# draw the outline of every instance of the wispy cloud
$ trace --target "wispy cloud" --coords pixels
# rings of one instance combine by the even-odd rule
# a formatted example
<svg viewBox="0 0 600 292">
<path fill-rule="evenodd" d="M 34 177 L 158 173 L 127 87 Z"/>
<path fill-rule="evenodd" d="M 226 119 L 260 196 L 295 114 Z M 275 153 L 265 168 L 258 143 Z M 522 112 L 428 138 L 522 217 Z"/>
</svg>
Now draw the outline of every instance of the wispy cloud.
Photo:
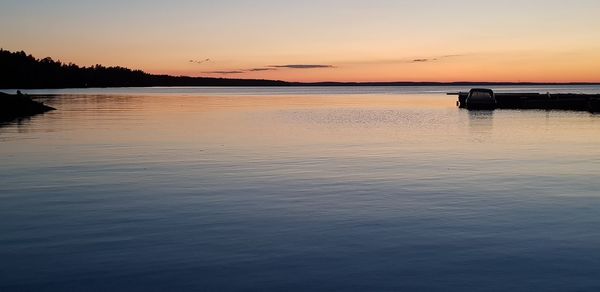
<svg viewBox="0 0 600 292">
<path fill-rule="evenodd" d="M 311 69 L 330 68 L 334 68 L 334 66 L 332 65 L 312 64 L 293 64 L 289 65 L 272 65 L 268 67 L 274 68 L 278 68 L 295 69 Z"/>
<path fill-rule="evenodd" d="M 410 62 L 415 63 L 420 63 L 434 61 L 439 60 L 436 58 L 431 59 L 425 58 L 422 58 L 418 59 L 414 59 Z"/>
<path fill-rule="evenodd" d="M 425 58 L 417 58 L 412 60 L 411 63 L 417 63 L 432 62 L 439 61 L 445 59 L 459 57 L 467 56 L 464 54 L 454 54 L 452 55 L 445 55 L 433 57 Z"/>
<path fill-rule="evenodd" d="M 407 58 L 393 59 L 367 60 L 360 61 L 344 62 L 336 63 L 342 65 L 375 64 L 379 64 L 383 65 L 388 64 L 414 64 L 438 62 L 451 58 L 466 57 L 474 54 L 449 54 L 445 55 Z M 224 75 L 229 74 L 240 74 L 252 72 L 259 72 L 283 70 L 291 69 L 292 70 L 319 69 L 338 68 L 338 65 L 326 64 L 286 64 L 284 65 L 269 65 L 262 67 L 243 69 L 210 71 L 203 72 L 209 74 L 220 74 Z M 199 61 L 189 60 L 192 62 L 200 64 L 211 61 L 210 59 L 207 59 Z"/>
<path fill-rule="evenodd" d="M 226 71 L 206 71 L 202 73 L 213 74 L 241 74 L 247 72 L 245 71 L 237 70 L 233 70 L 229 71 L 225 70 Z"/>
<path fill-rule="evenodd" d="M 230 70 L 207 71 L 203 73 L 212 74 L 240 74 L 250 72 L 254 72 L 273 71 L 285 69 L 314 69 L 333 68 L 337 68 L 333 65 L 313 64 L 291 64 L 289 65 L 271 65 L 263 67 L 253 68 L 248 69 Z"/>
<path fill-rule="evenodd" d="M 472 54 L 452 54 L 440 56 L 440 58 L 445 58 L 462 57 L 471 55 L 475 55 L 471 53 Z"/>
<path fill-rule="evenodd" d="M 450 54 L 448 55 L 444 55 L 426 58 L 421 58 L 413 59 L 412 62 L 413 63 L 435 62 L 451 58 L 464 57 L 471 55 L 473 54 Z"/>
<path fill-rule="evenodd" d="M 269 71 L 271 71 L 277 70 L 277 68 L 274 68 L 270 67 L 272 68 L 256 68 L 248 69 L 245 71 L 252 72 Z"/>
<path fill-rule="evenodd" d="M 433 62 L 439 62 L 451 58 L 466 57 L 474 54 L 450 54 L 446 55 L 432 56 L 417 57 L 409 58 L 387 59 L 364 60 L 350 61 L 341 64 L 351 64 L 355 65 L 362 64 L 383 64 L 381 65 L 390 64 L 413 64 Z"/>
<path fill-rule="evenodd" d="M 199 60 L 189 60 L 189 63 L 200 64 L 207 63 L 205 62 L 209 62 L 212 60 L 208 58 L 207 59 Z"/>
</svg>

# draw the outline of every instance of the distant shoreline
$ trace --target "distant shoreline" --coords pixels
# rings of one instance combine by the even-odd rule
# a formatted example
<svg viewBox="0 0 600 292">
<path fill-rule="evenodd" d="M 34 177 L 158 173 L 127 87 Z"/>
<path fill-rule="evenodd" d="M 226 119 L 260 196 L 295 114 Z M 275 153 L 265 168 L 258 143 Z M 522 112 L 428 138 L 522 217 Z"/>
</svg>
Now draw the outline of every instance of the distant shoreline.
<svg viewBox="0 0 600 292">
<path fill-rule="evenodd" d="M 101 86 L 79 87 L 0 87 L 0 91 L 5 90 L 30 89 L 32 90 L 49 89 L 82 89 L 105 88 L 157 88 L 162 87 L 167 88 L 171 87 L 175 88 L 212 87 L 301 87 L 399 87 L 422 86 L 442 87 L 447 86 L 600 86 L 600 83 L 587 83 L 583 82 L 569 83 L 547 83 L 525 82 L 517 82 L 513 83 L 509 82 L 317 82 L 313 83 L 293 82 L 285 82 L 285 84 L 239 84 L 225 85 L 221 84 L 215 85 L 145 85 L 119 86 Z M 252 81 L 252 79 L 240 79 L 243 80 Z M 271 81 L 269 80 L 261 80 L 264 81 Z"/>
<path fill-rule="evenodd" d="M 107 67 L 100 65 L 81 67 L 75 64 L 68 64 L 48 58 L 38 59 L 22 51 L 18 52 L 12 52 L 0 49 L 0 77 L 0 89 L 68 89 L 101 88 L 148 87 L 283 87 L 312 87 L 319 86 L 326 87 L 401 86 L 512 86 L 523 85 L 530 86 L 549 85 L 553 86 L 578 85 L 600 85 L 600 82 L 486 82 L 466 81 L 444 82 L 426 81 L 360 82 L 337 82 L 333 81 L 313 82 L 294 82 L 278 80 L 254 79 L 239 79 L 204 77 L 176 76 L 161 74 L 152 74 L 139 70 L 134 70 L 122 67 Z"/>
</svg>

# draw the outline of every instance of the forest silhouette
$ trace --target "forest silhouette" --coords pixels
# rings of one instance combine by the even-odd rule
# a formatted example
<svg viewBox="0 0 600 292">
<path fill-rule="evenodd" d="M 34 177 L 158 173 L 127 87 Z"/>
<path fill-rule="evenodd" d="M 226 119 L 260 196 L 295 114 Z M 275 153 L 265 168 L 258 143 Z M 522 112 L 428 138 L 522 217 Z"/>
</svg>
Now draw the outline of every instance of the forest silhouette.
<svg viewBox="0 0 600 292">
<path fill-rule="evenodd" d="M 310 83 L 257 79 L 243 79 L 200 77 L 178 76 L 151 74 L 141 71 L 118 66 L 109 67 L 98 65 L 84 67 L 71 63 L 64 63 L 56 61 L 49 57 L 38 59 L 24 51 L 12 52 L 0 48 L 0 89 L 86 88 L 90 87 L 140 87 L 163 86 L 417 86 L 460 85 L 464 86 L 479 85 L 560 85 L 574 85 L 597 84 L 595 83 L 550 83 L 528 82 L 476 82 L 470 81 L 448 82 L 417 82 L 411 81 L 389 82 L 316 82 Z"/>
<path fill-rule="evenodd" d="M 11 52 L 0 48 L 0 88 L 24 89 L 45 88 L 75 88 L 98 87 L 132 87 L 155 86 L 282 86 L 289 85 L 288 82 L 269 80 L 216 78 L 161 75 L 150 74 L 140 70 L 134 70 L 122 67 L 107 67 L 100 65 L 96 65 L 88 67 L 82 67 L 72 63 L 64 63 L 56 61 L 49 57 L 38 59 L 33 56 L 22 51 L 18 52 Z"/>
</svg>

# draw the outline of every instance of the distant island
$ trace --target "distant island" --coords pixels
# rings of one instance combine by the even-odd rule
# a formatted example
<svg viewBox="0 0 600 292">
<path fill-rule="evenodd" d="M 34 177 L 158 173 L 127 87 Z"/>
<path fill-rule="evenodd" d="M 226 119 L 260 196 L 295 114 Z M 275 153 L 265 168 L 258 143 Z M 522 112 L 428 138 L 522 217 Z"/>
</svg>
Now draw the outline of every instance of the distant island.
<svg viewBox="0 0 600 292">
<path fill-rule="evenodd" d="M 491 82 L 317 82 L 313 83 L 291 82 L 276 80 L 219 78 L 178 76 L 150 74 L 140 70 L 134 70 L 122 67 L 107 67 L 100 65 L 82 67 L 75 64 L 56 61 L 49 57 L 38 59 L 24 51 L 14 52 L 0 49 L 0 89 L 35 89 L 68 88 L 119 87 L 184 86 L 436 86 L 461 85 L 465 86 L 478 85 L 492 86 L 497 85 L 575 85 L 598 84 L 596 83 L 573 83 Z"/>
</svg>

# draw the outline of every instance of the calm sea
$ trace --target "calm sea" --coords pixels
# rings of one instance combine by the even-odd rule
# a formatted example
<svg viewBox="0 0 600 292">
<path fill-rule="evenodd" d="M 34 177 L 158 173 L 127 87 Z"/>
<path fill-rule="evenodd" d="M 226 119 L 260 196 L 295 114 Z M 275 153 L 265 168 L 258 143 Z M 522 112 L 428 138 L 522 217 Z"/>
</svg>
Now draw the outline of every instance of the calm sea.
<svg viewBox="0 0 600 292">
<path fill-rule="evenodd" d="M 60 90 L 27 91 L 56 95 L 43 99 L 59 110 L 0 128 L 0 291 L 556 291 L 600 291 L 600 116 L 584 112 L 499 110 L 492 112 L 471 112 L 455 108 L 456 98 L 443 93 L 469 89 L 457 87 L 319 87 L 315 88 L 163 88 Z M 551 87 L 498 87 L 503 91 L 575 92 L 600 93 L 600 86 L 559 86 Z"/>
</svg>

